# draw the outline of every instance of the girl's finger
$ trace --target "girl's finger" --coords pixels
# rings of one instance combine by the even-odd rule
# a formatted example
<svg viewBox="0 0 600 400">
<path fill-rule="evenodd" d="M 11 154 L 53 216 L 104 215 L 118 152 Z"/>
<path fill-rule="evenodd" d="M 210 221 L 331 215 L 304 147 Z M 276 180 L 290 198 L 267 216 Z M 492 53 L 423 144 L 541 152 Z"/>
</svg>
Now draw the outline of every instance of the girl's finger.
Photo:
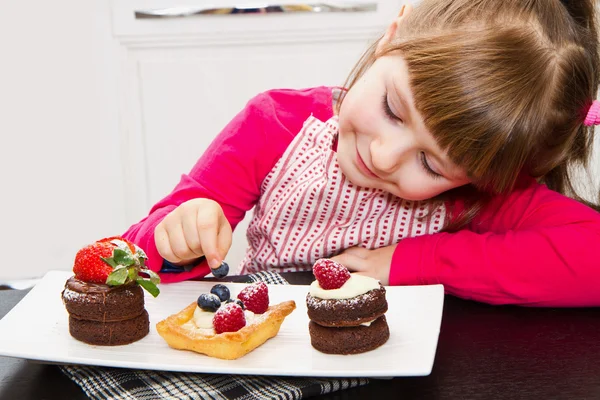
<svg viewBox="0 0 600 400">
<path fill-rule="evenodd" d="M 347 254 L 364 259 L 368 254 L 369 250 L 362 247 L 356 246 L 354 246 L 344 250 L 343 254 Z"/>
<path fill-rule="evenodd" d="M 187 244 L 182 225 L 178 224 L 172 228 L 166 231 L 168 236 L 169 240 L 170 247 L 174 256 L 179 260 L 174 262 L 180 262 L 189 260 L 193 259 L 197 257 Z"/>
<path fill-rule="evenodd" d="M 221 214 L 219 226 L 219 230 L 217 240 L 217 245 L 220 257 L 225 258 L 231 246 L 232 242 L 232 230 L 230 225 L 228 221 L 225 216 Z"/>
<path fill-rule="evenodd" d="M 202 245 L 198 231 L 197 224 L 197 214 L 189 215 L 187 218 L 182 218 L 181 224 L 184 237 L 187 245 L 190 250 L 194 256 L 193 258 L 198 258 L 204 255 L 202 251 Z"/>
<path fill-rule="evenodd" d="M 343 265 L 351 271 L 362 271 L 366 270 L 366 266 L 364 260 L 352 254 L 345 252 L 331 258 L 332 260 L 337 262 Z"/>
<path fill-rule="evenodd" d="M 175 263 L 182 261 L 176 257 L 173 252 L 170 245 L 169 241 L 169 237 L 163 225 L 159 224 L 155 229 L 154 236 L 155 244 L 158 252 L 160 256 L 170 262 Z"/>
<path fill-rule="evenodd" d="M 219 267 L 223 260 L 220 255 L 217 244 L 218 228 L 218 218 L 214 213 L 199 212 L 197 216 L 196 223 L 201 245 L 201 249 L 207 260 L 210 268 L 215 269 Z"/>
</svg>

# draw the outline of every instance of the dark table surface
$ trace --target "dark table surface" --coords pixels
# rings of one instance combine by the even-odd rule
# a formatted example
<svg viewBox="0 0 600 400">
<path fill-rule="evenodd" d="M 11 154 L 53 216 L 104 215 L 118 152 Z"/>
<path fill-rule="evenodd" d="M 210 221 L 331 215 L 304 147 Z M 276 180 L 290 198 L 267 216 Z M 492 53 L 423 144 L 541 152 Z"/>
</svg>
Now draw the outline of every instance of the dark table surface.
<svg viewBox="0 0 600 400">
<path fill-rule="evenodd" d="M 392 398 L 409 399 L 600 399 L 600 309 L 541 309 L 506 306 L 491 306 L 446 296 L 437 352 L 431 375 L 426 377 L 400 378 L 389 380 L 373 380 L 365 386 L 318 397 L 327 400 Z M 33 399 L 86 399 L 84 393 L 55 366 L 0 356 L 0 399 L 28 400 Z M 4 316 L 27 292 L 16 290 L 1 290 L 0 295 L 0 317 Z M 291 283 L 306 284 L 312 280 L 312 274 L 283 274 Z"/>
</svg>

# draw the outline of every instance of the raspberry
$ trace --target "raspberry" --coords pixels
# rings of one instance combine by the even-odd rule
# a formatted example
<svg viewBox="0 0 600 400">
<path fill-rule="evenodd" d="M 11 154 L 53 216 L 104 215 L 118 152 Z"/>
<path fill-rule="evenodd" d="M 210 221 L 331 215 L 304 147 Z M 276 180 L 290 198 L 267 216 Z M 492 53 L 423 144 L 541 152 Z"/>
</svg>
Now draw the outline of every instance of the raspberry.
<svg viewBox="0 0 600 400">
<path fill-rule="evenodd" d="M 245 309 L 244 303 L 241 300 L 237 299 L 233 299 L 231 298 L 226 301 L 226 303 L 228 303 L 233 302 L 239 305 L 242 309 L 242 310 L 246 310 Z"/>
<path fill-rule="evenodd" d="M 264 282 L 258 282 L 245 288 L 239 293 L 237 297 L 243 302 L 247 310 L 251 311 L 256 314 L 261 314 L 267 311 L 269 304 L 268 288 Z"/>
<path fill-rule="evenodd" d="M 213 325 L 216 332 L 218 334 L 225 332 L 235 332 L 246 326 L 246 321 L 244 313 L 241 307 L 235 303 L 228 303 L 217 310 L 213 318 Z"/>
<path fill-rule="evenodd" d="M 340 264 L 330 259 L 318 259 L 313 266 L 313 273 L 321 287 L 326 290 L 335 289 L 340 288 L 351 276 L 347 268 Z"/>
</svg>

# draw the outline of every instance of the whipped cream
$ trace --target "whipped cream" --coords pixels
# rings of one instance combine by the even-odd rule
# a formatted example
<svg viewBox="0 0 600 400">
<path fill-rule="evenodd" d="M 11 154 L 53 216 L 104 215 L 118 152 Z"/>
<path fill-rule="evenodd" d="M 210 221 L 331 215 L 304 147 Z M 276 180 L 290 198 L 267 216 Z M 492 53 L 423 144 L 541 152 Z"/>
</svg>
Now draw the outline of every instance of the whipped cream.
<svg viewBox="0 0 600 400">
<path fill-rule="evenodd" d="M 213 322 L 214 312 L 204 311 L 200 307 L 196 307 L 194 314 L 192 319 L 196 327 L 204 329 L 214 329 Z"/>
<path fill-rule="evenodd" d="M 341 288 L 326 290 L 322 288 L 316 280 L 311 283 L 309 293 L 314 297 L 325 299 L 348 299 L 366 293 L 371 290 L 378 289 L 380 285 L 378 280 L 367 276 L 351 273 L 351 277 L 347 280 Z"/>
</svg>

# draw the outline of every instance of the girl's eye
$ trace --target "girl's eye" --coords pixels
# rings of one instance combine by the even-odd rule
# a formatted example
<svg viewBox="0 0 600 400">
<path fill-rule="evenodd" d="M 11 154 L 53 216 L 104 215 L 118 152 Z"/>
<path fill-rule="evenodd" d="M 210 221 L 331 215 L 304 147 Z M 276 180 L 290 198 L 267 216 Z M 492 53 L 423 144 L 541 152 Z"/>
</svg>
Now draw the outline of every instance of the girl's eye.
<svg viewBox="0 0 600 400">
<path fill-rule="evenodd" d="M 384 112 L 389 119 L 395 121 L 401 121 L 402 123 L 402 119 L 400 118 L 395 114 L 394 113 L 389 105 L 387 92 L 385 93 L 384 93 L 382 101 L 383 107 Z"/>
<path fill-rule="evenodd" d="M 420 157 L 421 163 L 424 169 L 429 175 L 435 179 L 441 178 L 442 176 L 434 171 L 430 166 L 427 160 L 426 156 L 424 152 L 420 152 Z"/>
</svg>

